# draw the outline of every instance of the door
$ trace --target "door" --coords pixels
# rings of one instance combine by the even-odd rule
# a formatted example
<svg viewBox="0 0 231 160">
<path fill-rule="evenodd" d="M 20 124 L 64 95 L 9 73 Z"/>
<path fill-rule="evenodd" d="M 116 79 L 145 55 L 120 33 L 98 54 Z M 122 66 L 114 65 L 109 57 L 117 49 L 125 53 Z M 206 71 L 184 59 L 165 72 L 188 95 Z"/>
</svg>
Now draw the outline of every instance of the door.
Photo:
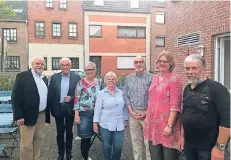
<svg viewBox="0 0 231 160">
<path fill-rule="evenodd" d="M 96 65 L 96 73 L 97 75 L 101 75 L 101 56 L 90 56 L 90 61 L 94 62 Z"/>
</svg>

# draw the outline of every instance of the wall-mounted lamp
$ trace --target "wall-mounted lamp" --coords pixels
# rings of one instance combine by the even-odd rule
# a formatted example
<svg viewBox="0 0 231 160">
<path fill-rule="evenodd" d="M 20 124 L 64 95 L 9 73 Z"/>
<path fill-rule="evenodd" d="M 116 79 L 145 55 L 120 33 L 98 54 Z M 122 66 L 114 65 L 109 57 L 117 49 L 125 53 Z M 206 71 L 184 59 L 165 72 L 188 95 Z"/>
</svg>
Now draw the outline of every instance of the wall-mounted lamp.
<svg viewBox="0 0 231 160">
<path fill-rule="evenodd" d="M 204 56 L 204 50 L 205 48 L 203 44 L 202 44 L 196 47 L 196 49 L 198 54 L 202 56 Z"/>
</svg>

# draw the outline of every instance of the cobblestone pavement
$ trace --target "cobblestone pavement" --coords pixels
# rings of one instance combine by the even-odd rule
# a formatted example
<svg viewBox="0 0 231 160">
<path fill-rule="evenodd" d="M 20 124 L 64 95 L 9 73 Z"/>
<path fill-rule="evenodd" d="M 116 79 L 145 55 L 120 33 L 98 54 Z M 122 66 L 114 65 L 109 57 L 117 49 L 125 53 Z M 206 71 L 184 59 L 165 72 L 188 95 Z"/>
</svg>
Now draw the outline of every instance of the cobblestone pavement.
<svg viewBox="0 0 231 160">
<path fill-rule="evenodd" d="M 40 160 L 56 160 L 58 155 L 56 140 L 56 130 L 54 120 L 52 117 L 52 123 L 51 123 L 47 132 L 41 152 L 41 156 Z M 125 134 L 125 140 L 123 149 L 122 154 L 121 160 L 133 160 L 132 149 L 131 141 L 130 138 L 130 134 L 128 130 L 127 130 Z M 101 143 L 98 138 L 96 138 L 90 150 L 89 155 L 92 159 L 93 160 L 103 160 L 102 146 Z M 74 160 L 81 160 L 80 145 L 80 140 L 73 140 L 73 146 L 72 155 L 74 156 Z M 11 159 L 12 160 L 19 160 L 19 148 L 17 148 L 13 151 L 13 155 Z M 5 140 L 3 141 L 0 142 L 4 144 L 10 143 L 9 140 Z M 76 137 L 76 126 L 73 127 L 74 133 L 74 137 Z M 10 149 L 6 149 L 7 153 L 9 154 Z M 226 156 L 225 160 L 227 160 L 229 159 L 227 155 Z M 143 156 L 143 160 L 145 160 L 144 155 Z M 183 160 L 185 159 L 181 159 L 179 160 Z"/>
</svg>

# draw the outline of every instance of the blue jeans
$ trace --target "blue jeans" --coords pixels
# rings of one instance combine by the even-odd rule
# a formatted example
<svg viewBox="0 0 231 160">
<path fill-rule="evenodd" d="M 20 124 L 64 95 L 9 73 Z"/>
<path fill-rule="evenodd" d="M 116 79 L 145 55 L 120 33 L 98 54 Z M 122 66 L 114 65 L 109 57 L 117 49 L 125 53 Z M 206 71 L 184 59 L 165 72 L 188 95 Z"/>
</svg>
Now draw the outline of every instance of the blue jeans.
<svg viewBox="0 0 231 160">
<path fill-rule="evenodd" d="M 184 147 L 184 153 L 186 157 L 187 160 L 211 160 L 211 152 L 206 150 L 202 150 L 197 148 L 194 148 L 187 144 L 185 144 Z"/>
<path fill-rule="evenodd" d="M 104 160 L 120 160 L 122 150 L 124 139 L 124 131 L 110 131 L 101 127 L 99 127 L 101 137 L 102 137 L 103 148 L 104 156 Z"/>
</svg>

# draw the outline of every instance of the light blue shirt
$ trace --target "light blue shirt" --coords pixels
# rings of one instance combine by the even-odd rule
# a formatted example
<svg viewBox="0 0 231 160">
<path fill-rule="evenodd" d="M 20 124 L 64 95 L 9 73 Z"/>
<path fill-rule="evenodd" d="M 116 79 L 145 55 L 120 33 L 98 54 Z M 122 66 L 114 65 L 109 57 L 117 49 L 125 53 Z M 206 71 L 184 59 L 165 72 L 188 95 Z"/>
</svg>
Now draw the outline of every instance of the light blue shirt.
<svg viewBox="0 0 231 160">
<path fill-rule="evenodd" d="M 61 88 L 60 99 L 60 103 L 66 102 L 64 100 L 65 95 L 66 96 L 67 96 L 69 88 L 70 77 L 70 73 L 66 76 L 62 74 L 61 83 Z"/>
<path fill-rule="evenodd" d="M 35 72 L 32 68 L 31 70 L 32 74 L 36 84 L 38 90 L 40 102 L 39 105 L 39 112 L 43 111 L 45 110 L 47 105 L 47 101 L 48 89 L 45 83 L 42 78 L 45 76 L 41 75 L 40 75 L 36 73 Z"/>
<path fill-rule="evenodd" d="M 100 91 L 97 97 L 96 102 L 94 114 L 94 122 L 98 122 L 101 127 L 110 131 L 120 131 L 124 130 L 125 126 L 125 120 L 128 120 L 127 108 L 125 105 L 123 97 L 123 92 L 119 89 L 117 88 L 116 87 L 114 96 L 110 93 L 109 93 L 107 88 L 106 87 L 101 91 Z"/>
</svg>

